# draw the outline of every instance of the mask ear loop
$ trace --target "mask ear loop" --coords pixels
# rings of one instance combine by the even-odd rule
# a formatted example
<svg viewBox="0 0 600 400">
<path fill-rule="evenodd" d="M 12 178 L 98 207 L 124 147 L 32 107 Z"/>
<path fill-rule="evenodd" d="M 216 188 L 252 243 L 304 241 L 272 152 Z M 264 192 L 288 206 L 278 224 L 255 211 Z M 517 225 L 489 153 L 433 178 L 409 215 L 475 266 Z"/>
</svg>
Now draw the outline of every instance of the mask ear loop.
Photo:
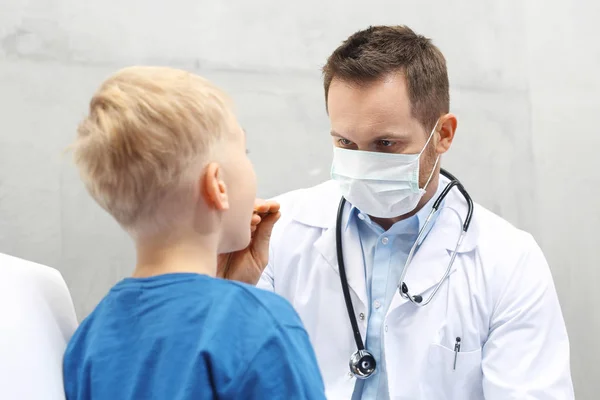
<svg viewBox="0 0 600 400">
<path fill-rule="evenodd" d="M 440 156 L 438 155 L 435 162 L 428 179 L 422 190 L 426 190 L 426 189 L 430 182 L 433 176 L 433 174 L 436 168 L 440 158 Z M 426 143 L 423 148 L 419 154 L 419 159 L 431 140 L 435 132 L 439 122 L 439 118 L 431 132 L 429 137 Z"/>
<path fill-rule="evenodd" d="M 437 166 L 438 162 L 440 158 L 439 154 L 437 158 L 431 172 L 429 177 L 426 183 L 422 189 L 422 190 L 426 190 L 427 187 L 431 180 L 433 176 L 433 174 Z"/>
<path fill-rule="evenodd" d="M 435 132 L 439 122 L 439 118 L 431 132 L 427 141 L 419 154 L 419 158 L 420 157 L 428 145 L 432 138 Z"/>
</svg>

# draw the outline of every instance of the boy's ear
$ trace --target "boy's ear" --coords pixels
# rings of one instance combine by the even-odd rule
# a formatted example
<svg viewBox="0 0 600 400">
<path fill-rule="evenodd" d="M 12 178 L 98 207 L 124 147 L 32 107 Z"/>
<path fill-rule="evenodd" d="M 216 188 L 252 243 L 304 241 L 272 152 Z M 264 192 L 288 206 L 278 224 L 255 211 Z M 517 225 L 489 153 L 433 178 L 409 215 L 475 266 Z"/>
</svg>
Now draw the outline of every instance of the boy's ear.
<svg viewBox="0 0 600 400">
<path fill-rule="evenodd" d="M 214 208 L 220 211 L 229 210 L 229 204 L 227 190 L 225 183 L 222 179 L 222 174 L 220 166 L 216 163 L 209 163 L 206 167 L 200 181 L 201 185 L 202 193 L 204 193 L 206 202 L 209 207 Z"/>
</svg>

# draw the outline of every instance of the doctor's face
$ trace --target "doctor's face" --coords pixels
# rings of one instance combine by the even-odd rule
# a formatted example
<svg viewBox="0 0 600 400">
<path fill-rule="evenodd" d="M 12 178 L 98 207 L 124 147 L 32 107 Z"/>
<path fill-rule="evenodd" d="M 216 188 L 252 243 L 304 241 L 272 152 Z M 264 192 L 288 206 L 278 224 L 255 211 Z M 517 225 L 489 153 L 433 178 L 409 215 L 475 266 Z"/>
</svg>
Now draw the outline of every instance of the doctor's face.
<svg viewBox="0 0 600 400">
<path fill-rule="evenodd" d="M 334 147 L 366 151 L 405 154 L 419 154 L 427 142 L 431 131 L 423 126 L 419 120 L 412 116 L 406 81 L 401 73 L 392 73 L 379 80 L 363 84 L 347 82 L 334 78 L 328 91 L 328 110 Z M 432 171 L 437 157 L 448 149 L 452 138 L 445 140 L 444 130 L 451 126 L 453 135 L 457 120 L 450 114 L 441 117 L 433 137 L 423 152 L 420 161 L 420 184 L 424 185 Z M 448 124 L 449 117 L 452 121 Z"/>
</svg>

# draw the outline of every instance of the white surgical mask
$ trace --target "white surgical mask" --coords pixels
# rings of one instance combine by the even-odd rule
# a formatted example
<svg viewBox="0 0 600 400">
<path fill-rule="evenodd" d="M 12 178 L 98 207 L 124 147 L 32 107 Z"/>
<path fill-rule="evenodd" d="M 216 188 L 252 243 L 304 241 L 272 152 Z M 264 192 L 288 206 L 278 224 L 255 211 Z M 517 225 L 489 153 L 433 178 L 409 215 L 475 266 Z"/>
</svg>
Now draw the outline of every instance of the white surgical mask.
<svg viewBox="0 0 600 400">
<path fill-rule="evenodd" d="M 342 194 L 348 201 L 362 212 L 374 217 L 385 218 L 393 218 L 412 212 L 416 207 L 424 194 L 436 168 L 439 156 L 424 187 L 419 189 L 419 173 L 420 157 L 430 141 L 437 126 L 437 122 L 423 148 L 419 154 L 399 154 L 351 150 L 335 147 L 331 175 L 332 179 L 338 182 Z"/>
</svg>

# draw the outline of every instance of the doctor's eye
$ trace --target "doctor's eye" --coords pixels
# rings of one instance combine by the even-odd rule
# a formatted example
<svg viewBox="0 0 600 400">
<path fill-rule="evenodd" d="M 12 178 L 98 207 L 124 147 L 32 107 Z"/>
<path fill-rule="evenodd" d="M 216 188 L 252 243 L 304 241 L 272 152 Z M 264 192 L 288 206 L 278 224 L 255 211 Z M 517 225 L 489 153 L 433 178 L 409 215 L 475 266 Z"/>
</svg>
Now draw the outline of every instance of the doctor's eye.
<svg viewBox="0 0 600 400">
<path fill-rule="evenodd" d="M 341 146 L 348 147 L 346 146 L 351 146 L 353 143 L 347 139 L 341 138 L 339 140 L 338 138 L 338 142 Z"/>
<path fill-rule="evenodd" d="M 394 145 L 394 142 L 393 142 L 389 140 L 379 140 L 378 143 L 379 146 L 384 147 L 390 147 Z"/>
</svg>

